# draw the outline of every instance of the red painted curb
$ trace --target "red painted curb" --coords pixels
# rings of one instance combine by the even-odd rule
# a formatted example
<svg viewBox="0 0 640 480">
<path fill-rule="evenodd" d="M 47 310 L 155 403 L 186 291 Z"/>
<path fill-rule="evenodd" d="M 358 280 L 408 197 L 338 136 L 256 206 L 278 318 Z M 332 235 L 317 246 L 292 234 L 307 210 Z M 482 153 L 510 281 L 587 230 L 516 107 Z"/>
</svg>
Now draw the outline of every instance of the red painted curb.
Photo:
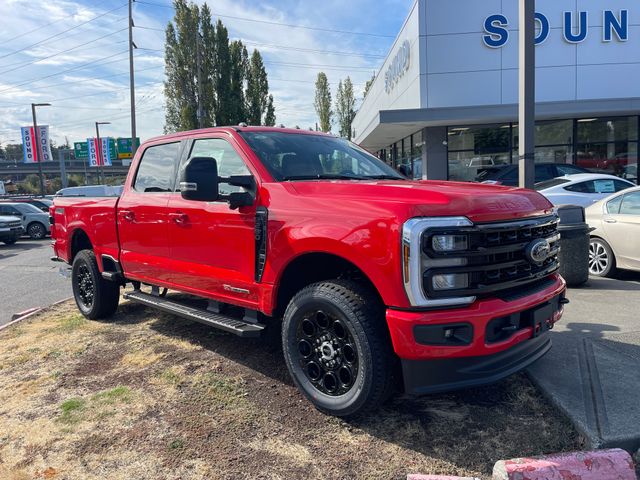
<svg viewBox="0 0 640 480">
<path fill-rule="evenodd" d="M 524 458 L 508 460 L 502 460 L 496 463 L 493 470 L 493 480 L 637 480 L 632 459 L 626 451 L 619 449 L 610 449 L 590 452 L 576 452 L 532 458 Z"/>
<path fill-rule="evenodd" d="M 18 313 L 13 314 L 12 317 L 12 321 L 18 319 L 34 312 L 40 309 L 40 307 L 34 307 Z"/>
<path fill-rule="evenodd" d="M 469 477 L 448 476 L 438 475 L 430 475 L 412 474 L 407 475 L 407 480 L 478 480 L 480 479 Z"/>
</svg>

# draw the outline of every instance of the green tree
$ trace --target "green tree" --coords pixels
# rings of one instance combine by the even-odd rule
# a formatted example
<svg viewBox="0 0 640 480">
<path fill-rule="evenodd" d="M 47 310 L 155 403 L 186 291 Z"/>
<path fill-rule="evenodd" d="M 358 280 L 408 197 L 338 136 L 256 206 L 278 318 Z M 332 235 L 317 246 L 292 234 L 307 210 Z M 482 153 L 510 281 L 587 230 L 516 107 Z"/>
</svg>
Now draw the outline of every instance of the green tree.
<svg viewBox="0 0 640 480">
<path fill-rule="evenodd" d="M 324 132 L 330 132 L 333 112 L 331 109 L 331 95 L 329 83 L 326 74 L 323 72 L 319 72 L 315 84 L 315 97 L 314 106 L 320 122 L 320 130 Z"/>
<path fill-rule="evenodd" d="M 230 119 L 229 121 L 231 125 L 236 125 L 242 122 L 246 122 L 247 117 L 244 91 L 248 72 L 249 64 L 248 51 L 241 41 L 237 40 L 231 43 L 230 48 L 230 90 L 229 94 L 230 98 Z"/>
<path fill-rule="evenodd" d="M 215 92 L 216 103 L 215 114 L 215 119 L 217 126 L 230 125 L 232 113 L 232 99 L 230 95 L 231 83 L 231 62 L 229 41 L 227 28 L 218 19 L 215 30 L 215 37 L 214 56 L 215 60 L 213 72 L 213 84 Z"/>
<path fill-rule="evenodd" d="M 336 113 L 340 130 L 339 131 L 340 136 L 351 140 L 352 134 L 352 124 L 356 113 L 355 108 L 355 99 L 352 80 L 347 76 L 343 83 L 342 81 L 339 82 L 335 105 Z"/>
<path fill-rule="evenodd" d="M 216 61 L 216 31 L 212 22 L 211 11 L 206 3 L 202 6 L 200 18 L 200 29 L 201 33 L 200 42 L 200 57 L 202 64 L 201 76 L 203 97 L 202 101 L 204 113 L 203 123 L 203 127 L 209 127 L 215 125 L 215 113 L 217 108 L 214 84 L 214 78 L 217 66 Z"/>
<path fill-rule="evenodd" d="M 264 121 L 264 125 L 269 126 L 275 126 L 276 120 L 275 112 L 275 108 L 273 102 L 273 96 L 269 93 L 267 104 L 265 116 Z"/>
<path fill-rule="evenodd" d="M 266 110 L 268 99 L 268 80 L 267 75 L 262 58 L 258 50 L 254 50 L 250 59 L 247 77 L 246 102 L 247 104 L 247 122 L 251 125 L 261 125 L 264 114 Z"/>
<path fill-rule="evenodd" d="M 167 27 L 165 34 L 165 75 L 164 90 L 166 103 L 165 132 L 171 132 L 197 128 L 198 124 L 197 113 L 198 100 L 197 70 L 197 45 L 199 30 L 199 7 L 194 4 L 189 5 L 183 0 L 175 0 L 174 4 L 175 10 L 174 24 L 170 22 Z"/>
</svg>

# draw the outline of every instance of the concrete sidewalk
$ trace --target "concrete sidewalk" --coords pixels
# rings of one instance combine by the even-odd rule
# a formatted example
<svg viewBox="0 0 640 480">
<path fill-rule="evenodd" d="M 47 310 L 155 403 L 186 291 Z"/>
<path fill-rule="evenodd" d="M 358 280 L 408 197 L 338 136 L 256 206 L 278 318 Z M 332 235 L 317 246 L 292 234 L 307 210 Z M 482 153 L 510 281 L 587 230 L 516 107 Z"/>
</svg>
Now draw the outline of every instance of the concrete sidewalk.
<svg viewBox="0 0 640 480">
<path fill-rule="evenodd" d="M 566 308 L 564 317 L 551 333 L 554 346 L 548 354 L 529 368 L 530 376 L 558 407 L 568 415 L 593 448 L 619 447 L 634 453 L 640 446 L 640 274 L 624 273 L 617 279 L 591 278 L 587 286 L 569 291 L 568 298 L 572 301 Z"/>
</svg>

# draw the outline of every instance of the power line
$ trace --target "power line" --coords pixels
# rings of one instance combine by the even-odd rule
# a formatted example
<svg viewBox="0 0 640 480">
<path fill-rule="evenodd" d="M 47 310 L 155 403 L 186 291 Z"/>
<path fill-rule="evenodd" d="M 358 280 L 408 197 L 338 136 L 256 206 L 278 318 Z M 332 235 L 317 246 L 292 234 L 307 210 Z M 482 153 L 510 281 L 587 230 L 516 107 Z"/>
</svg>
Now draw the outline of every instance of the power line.
<svg viewBox="0 0 640 480">
<path fill-rule="evenodd" d="M 26 85 L 40 81 L 44 79 L 63 74 L 72 71 L 78 70 L 94 64 L 101 61 L 128 52 L 126 51 L 122 51 L 106 57 L 103 57 L 99 59 L 94 61 L 88 62 L 79 66 L 68 69 L 52 74 L 34 79 L 14 85 L 6 89 L 0 90 L 0 93 L 14 89 L 14 88 Z M 98 65 L 99 66 L 105 65 L 112 62 L 106 62 L 106 63 Z M 120 61 L 121 59 L 115 60 Z"/>
<path fill-rule="evenodd" d="M 391 35 L 376 34 L 367 32 L 362 32 L 316 27 L 312 27 L 304 25 L 294 24 L 290 24 L 264 20 L 260 20 L 252 18 L 228 15 L 212 12 L 212 15 L 219 17 L 251 22 L 283 26 L 291 28 L 297 28 L 318 31 L 334 33 L 355 35 L 376 37 L 383 38 L 396 38 Z M 172 9 L 176 9 L 173 6 L 154 2 L 140 0 L 136 0 L 136 4 L 142 4 L 155 6 Z"/>
<path fill-rule="evenodd" d="M 16 54 L 33 47 L 41 44 L 49 40 L 57 37 L 91 22 L 107 15 L 114 11 L 115 11 L 128 5 L 128 2 L 117 7 L 107 11 L 90 19 L 75 26 L 70 28 L 32 44 L 15 51 L 9 53 L 4 55 L 0 56 L 0 59 Z M 66 18 L 74 16 L 72 14 Z"/>
<path fill-rule="evenodd" d="M 68 49 L 60 51 L 54 54 L 29 62 L 23 64 L 14 68 L 0 72 L 0 75 L 8 73 L 25 67 L 54 57 L 71 51 L 83 46 L 87 45 L 108 37 L 112 36 L 125 30 L 127 30 L 126 26 L 125 28 L 116 31 L 102 36 Z"/>
</svg>

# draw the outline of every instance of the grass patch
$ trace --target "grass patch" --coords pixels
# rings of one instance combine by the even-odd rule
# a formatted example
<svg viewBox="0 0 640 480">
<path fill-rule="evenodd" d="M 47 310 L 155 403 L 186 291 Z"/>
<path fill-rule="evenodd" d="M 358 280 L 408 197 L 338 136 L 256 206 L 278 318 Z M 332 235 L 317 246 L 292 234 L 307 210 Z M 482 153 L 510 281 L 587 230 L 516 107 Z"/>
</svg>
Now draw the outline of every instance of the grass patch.
<svg viewBox="0 0 640 480">
<path fill-rule="evenodd" d="M 82 420 L 83 415 L 82 414 L 85 408 L 86 402 L 83 398 L 73 398 L 66 401 L 61 404 L 61 409 L 62 413 L 60 417 L 59 416 L 59 421 L 65 424 L 73 424 L 77 423 Z"/>
<path fill-rule="evenodd" d="M 72 314 L 64 317 L 59 320 L 59 324 L 57 330 L 65 333 L 69 333 L 74 331 L 85 327 L 88 323 L 87 319 L 83 315 L 79 314 Z"/>
<path fill-rule="evenodd" d="M 132 398 L 132 392 L 128 387 L 124 386 L 119 386 L 109 390 L 95 394 L 91 397 L 91 401 L 99 405 L 113 405 L 119 403 L 130 403 Z"/>
<path fill-rule="evenodd" d="M 181 439 L 173 439 L 168 445 L 169 449 L 172 450 L 178 450 L 183 449 L 185 445 L 183 440 Z"/>
<path fill-rule="evenodd" d="M 162 371 L 159 375 L 160 380 L 165 383 L 173 386 L 177 386 L 181 383 L 182 379 L 181 375 L 176 370 L 173 366 Z"/>
<path fill-rule="evenodd" d="M 242 380 L 234 377 L 226 377 L 213 373 L 206 373 L 200 377 L 197 384 L 202 390 L 203 395 L 211 403 L 222 405 L 226 407 L 231 406 L 238 406 L 242 404 L 247 394 L 242 385 Z"/>
</svg>

